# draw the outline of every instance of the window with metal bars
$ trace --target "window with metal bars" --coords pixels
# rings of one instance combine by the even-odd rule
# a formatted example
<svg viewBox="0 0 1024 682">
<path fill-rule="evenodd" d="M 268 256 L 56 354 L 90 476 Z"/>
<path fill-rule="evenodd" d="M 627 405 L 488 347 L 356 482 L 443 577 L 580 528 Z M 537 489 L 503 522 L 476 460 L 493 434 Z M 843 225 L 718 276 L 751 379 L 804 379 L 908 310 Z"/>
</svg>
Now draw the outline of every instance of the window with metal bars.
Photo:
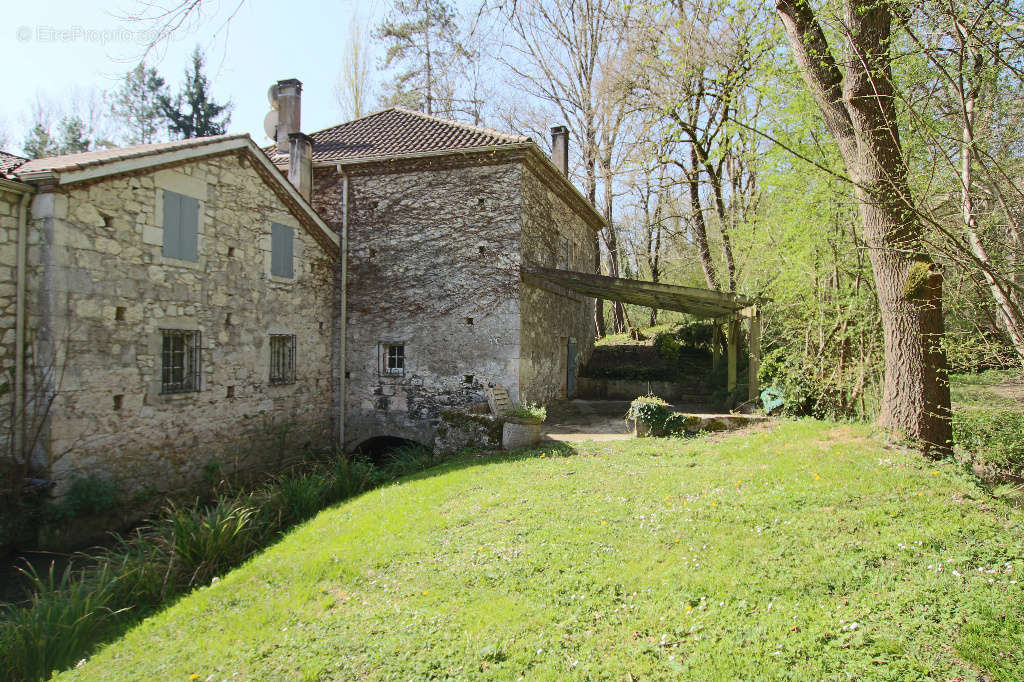
<svg viewBox="0 0 1024 682">
<path fill-rule="evenodd" d="M 201 385 L 201 332 L 193 330 L 162 330 L 162 360 L 161 393 L 168 394 L 200 391 Z"/>
<path fill-rule="evenodd" d="M 404 376 L 405 372 L 405 355 L 404 344 L 382 344 L 382 354 L 381 373 L 385 375 L 396 376 Z"/>
<path fill-rule="evenodd" d="M 280 335 L 276 334 L 270 336 L 270 384 L 287 384 L 295 382 L 295 354 L 296 337 L 292 335 Z"/>
</svg>

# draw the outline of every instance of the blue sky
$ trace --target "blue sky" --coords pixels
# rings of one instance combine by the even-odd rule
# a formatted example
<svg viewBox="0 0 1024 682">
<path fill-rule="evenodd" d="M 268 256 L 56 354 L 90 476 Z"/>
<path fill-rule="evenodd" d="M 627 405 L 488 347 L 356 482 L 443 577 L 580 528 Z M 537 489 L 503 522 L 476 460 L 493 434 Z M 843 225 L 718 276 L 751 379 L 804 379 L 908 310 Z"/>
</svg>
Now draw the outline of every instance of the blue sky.
<svg viewBox="0 0 1024 682">
<path fill-rule="evenodd" d="M 303 129 L 308 132 L 336 124 L 343 119 L 334 91 L 352 16 L 374 24 L 388 12 L 389 2 L 366 3 L 355 0 L 245 0 L 227 26 L 224 22 L 238 5 L 237 0 L 207 0 L 202 20 L 146 59 L 177 90 L 191 50 L 198 44 L 207 52 L 207 70 L 218 102 L 229 98 L 235 103 L 229 133 L 249 132 L 259 143 L 265 139 L 261 122 L 269 109 L 266 94 L 269 85 L 279 79 L 295 77 L 303 81 Z M 4 79 L 6 94 L 0 101 L 0 130 L 6 131 L 8 150 L 19 152 L 31 104 L 38 93 L 52 100 L 66 99 L 69 93 L 95 87 L 110 91 L 143 54 L 139 39 L 143 26 L 130 24 L 119 18 L 136 7 L 134 1 L 94 2 L 79 0 L 39 0 L 6 4 L 0 36 L 0 49 L 5 56 Z"/>
</svg>

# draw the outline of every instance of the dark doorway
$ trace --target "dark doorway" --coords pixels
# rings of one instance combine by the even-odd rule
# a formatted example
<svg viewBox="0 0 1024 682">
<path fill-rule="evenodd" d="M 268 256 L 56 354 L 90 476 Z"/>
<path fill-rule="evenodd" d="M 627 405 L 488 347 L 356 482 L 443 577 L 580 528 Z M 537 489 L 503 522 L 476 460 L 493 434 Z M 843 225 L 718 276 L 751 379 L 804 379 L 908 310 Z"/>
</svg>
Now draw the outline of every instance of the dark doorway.
<svg viewBox="0 0 1024 682">
<path fill-rule="evenodd" d="M 570 337 L 567 342 L 566 359 L 567 357 L 566 368 L 567 372 L 566 379 L 566 395 L 567 399 L 572 399 L 576 397 L 576 340 Z"/>
</svg>

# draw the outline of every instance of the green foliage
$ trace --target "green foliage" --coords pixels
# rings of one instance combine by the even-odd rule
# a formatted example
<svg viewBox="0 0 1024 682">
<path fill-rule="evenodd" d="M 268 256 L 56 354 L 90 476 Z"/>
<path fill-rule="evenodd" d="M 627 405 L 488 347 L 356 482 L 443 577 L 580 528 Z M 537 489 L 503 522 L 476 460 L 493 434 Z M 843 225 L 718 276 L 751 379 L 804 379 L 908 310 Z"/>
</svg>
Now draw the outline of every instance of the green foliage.
<svg viewBox="0 0 1024 682">
<path fill-rule="evenodd" d="M 191 69 L 186 69 L 184 87 L 173 97 L 162 93 L 156 95 L 162 115 L 167 118 L 169 131 L 172 135 L 182 138 L 191 138 L 220 135 L 225 133 L 230 122 L 232 103 L 219 104 L 214 101 L 209 91 L 209 83 L 203 71 L 205 57 L 197 45 L 191 57 L 192 62 Z"/>
<path fill-rule="evenodd" d="M 0 605 L 0 661 L 0 680 L 32 680 L 48 678 L 52 671 L 67 668 L 77 661 L 83 651 L 102 638 L 116 613 L 113 606 L 118 587 L 118 578 L 105 567 L 90 573 L 74 570 L 70 564 L 58 574 L 52 562 L 48 572 L 41 577 L 30 564 L 20 570 L 29 581 L 31 591 L 28 604 L 24 607 L 12 604 Z"/>
<path fill-rule="evenodd" d="M 208 507 L 195 506 L 182 508 L 169 504 L 165 510 L 163 522 L 157 527 L 162 539 L 172 550 L 175 563 L 187 578 L 187 585 L 203 584 L 213 577 L 240 562 L 252 547 L 256 526 L 251 522 L 257 510 L 240 500 L 223 499 Z"/>
<path fill-rule="evenodd" d="M 780 392 L 784 402 L 780 413 L 792 416 L 805 416 L 833 420 L 854 418 L 861 414 L 856 398 L 856 386 L 846 382 L 838 381 L 835 375 L 825 375 L 816 362 L 800 355 L 793 355 L 790 349 L 782 347 L 772 350 L 763 357 L 758 373 L 760 386 L 770 387 Z"/>
<path fill-rule="evenodd" d="M 473 56 L 460 40 L 455 8 L 445 0 L 396 0 L 388 17 L 375 29 L 374 38 L 385 44 L 386 51 L 382 66 L 386 69 L 398 66 L 400 71 L 385 86 L 386 93 L 381 99 L 382 106 L 402 106 L 431 114 L 452 116 L 456 110 L 454 82 L 462 75 L 460 71 Z"/>
<path fill-rule="evenodd" d="M 119 508 L 121 501 L 120 491 L 116 483 L 105 477 L 90 474 L 73 480 L 67 493 L 56 503 L 49 506 L 46 515 L 50 521 L 63 522 L 79 517 L 115 513 Z"/>
<path fill-rule="evenodd" d="M 512 413 L 513 417 L 538 423 L 543 423 L 546 419 L 547 413 L 545 407 L 532 402 L 527 402 L 516 406 Z"/>
<path fill-rule="evenodd" d="M 52 132 L 51 126 L 38 121 L 31 129 L 26 137 L 23 147 L 24 152 L 28 158 L 33 159 L 84 152 L 93 148 L 93 142 L 89 138 L 90 134 L 88 125 L 77 115 L 65 115 L 58 124 L 56 133 Z"/>
<path fill-rule="evenodd" d="M 625 416 L 626 420 L 642 422 L 647 425 L 651 433 L 656 436 L 667 435 L 666 428 L 666 422 L 673 416 L 673 411 L 668 403 L 659 397 L 652 395 L 636 397 L 631 403 Z"/>
<path fill-rule="evenodd" d="M 975 462 L 990 467 L 1000 473 L 1008 473 L 1015 476 L 1024 477 L 1024 411 L 1017 408 L 971 408 L 955 410 L 953 416 L 953 432 L 954 444 Z"/>
<path fill-rule="evenodd" d="M 147 144 L 159 141 L 161 131 L 167 124 L 167 117 L 161 105 L 161 97 L 166 97 L 165 81 L 154 68 L 146 66 L 144 62 L 140 62 L 134 69 L 126 73 L 121 85 L 113 96 L 113 113 L 119 120 L 127 135 L 128 144 Z"/>
</svg>

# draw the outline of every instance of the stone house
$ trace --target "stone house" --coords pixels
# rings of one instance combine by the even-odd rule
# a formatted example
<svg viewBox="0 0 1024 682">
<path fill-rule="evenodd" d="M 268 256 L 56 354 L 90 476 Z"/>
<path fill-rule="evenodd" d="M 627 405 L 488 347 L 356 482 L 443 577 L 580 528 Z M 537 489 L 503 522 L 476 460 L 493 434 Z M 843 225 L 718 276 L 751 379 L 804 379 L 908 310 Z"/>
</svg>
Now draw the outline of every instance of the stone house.
<svg viewBox="0 0 1024 682">
<path fill-rule="evenodd" d="M 231 472 L 280 466 L 282 458 L 308 447 L 340 444 L 348 451 L 385 439 L 432 444 L 442 411 L 484 401 L 487 386 L 502 385 L 516 401 L 544 403 L 573 395 L 577 368 L 588 359 L 594 334 L 594 300 L 524 272 L 533 267 L 591 273 L 598 271 L 598 232 L 604 220 L 567 178 L 568 134 L 564 128 L 552 128 L 553 154 L 549 157 L 530 139 L 393 108 L 306 136 L 300 132 L 301 83 L 289 79 L 274 86 L 276 147 L 261 151 L 248 136 L 222 136 L 32 160 L 0 153 L 0 395 L 3 453 L 28 453 L 60 483 L 88 473 L 114 476 L 129 491 L 186 489 L 214 465 Z"/>
<path fill-rule="evenodd" d="M 247 135 L 186 140 L 28 161 L 7 155 L 0 156 L 0 356 L 7 389 L 1 393 L 5 454 L 28 452 L 59 482 L 90 473 L 114 477 L 130 492 L 187 488 L 213 464 L 230 471 L 279 466 L 281 457 L 332 442 L 334 300 L 339 238 Z"/>
<path fill-rule="evenodd" d="M 594 301 L 552 284 L 522 281 L 524 266 L 598 272 L 598 232 L 605 221 L 567 177 L 568 132 L 562 127 L 552 129 L 553 153 L 550 158 L 530 139 L 394 108 L 307 135 L 300 134 L 301 82 L 288 79 L 271 89 L 276 109 L 276 146 L 267 150 L 277 165 L 312 166 L 312 206 L 342 238 L 339 307 L 347 312 L 337 354 L 345 359 L 336 409 L 344 416 L 338 437 L 348 450 L 382 438 L 432 444 L 441 410 L 484 400 L 488 385 L 503 385 L 515 401 L 547 402 L 572 395 L 577 367 L 588 359 L 594 335 Z"/>
</svg>

